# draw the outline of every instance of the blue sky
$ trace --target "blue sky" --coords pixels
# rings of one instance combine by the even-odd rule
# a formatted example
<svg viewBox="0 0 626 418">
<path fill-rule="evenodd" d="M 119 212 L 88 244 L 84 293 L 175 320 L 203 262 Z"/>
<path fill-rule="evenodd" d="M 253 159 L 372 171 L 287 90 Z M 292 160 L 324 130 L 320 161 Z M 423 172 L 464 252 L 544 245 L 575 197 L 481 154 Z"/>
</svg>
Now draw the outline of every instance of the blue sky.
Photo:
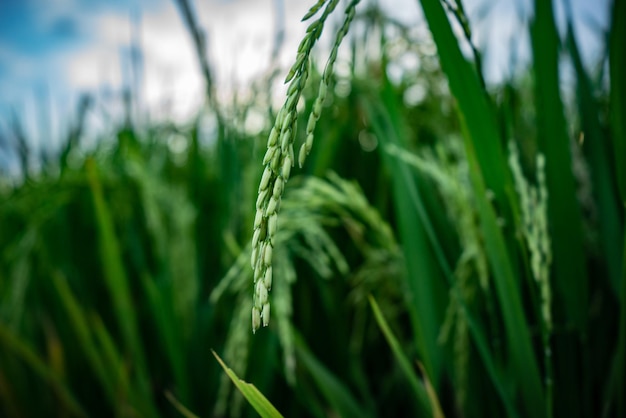
<svg viewBox="0 0 626 418">
<path fill-rule="evenodd" d="M 198 72 L 193 49 L 173 0 L 0 0 L 0 129 L 4 128 L 11 112 L 15 112 L 25 123 L 29 136 L 48 145 L 63 136 L 82 92 L 94 93 L 103 109 L 114 113 L 117 109 L 106 101 L 133 80 L 128 51 L 134 27 L 141 46 L 143 71 L 140 89 L 141 106 L 149 111 L 153 118 L 187 119 L 196 112 L 201 101 L 202 80 Z M 225 92 L 234 87 L 241 87 L 267 70 L 275 21 L 274 9 L 279 0 L 194 0 L 200 23 L 209 31 L 209 50 L 219 84 Z M 466 0 L 465 4 L 475 29 L 477 43 L 487 48 L 485 68 L 489 79 L 498 80 L 506 74 L 511 39 L 519 38 L 522 58 L 528 59 L 527 35 L 522 30 L 522 21 L 531 15 L 531 0 Z M 593 60 L 600 52 L 600 40 L 594 27 L 607 28 L 609 0 L 571 0 L 580 42 L 588 59 Z M 305 27 L 299 19 L 313 1 L 284 0 L 286 40 L 280 60 L 286 67 L 293 58 L 293 53 Z M 409 23 L 415 22 L 421 14 L 417 0 L 379 0 L 388 12 Z M 562 16 L 562 0 L 556 0 L 557 15 Z M 489 12 L 482 20 L 477 20 L 486 4 Z M 132 15 L 139 24 L 131 25 Z"/>
</svg>

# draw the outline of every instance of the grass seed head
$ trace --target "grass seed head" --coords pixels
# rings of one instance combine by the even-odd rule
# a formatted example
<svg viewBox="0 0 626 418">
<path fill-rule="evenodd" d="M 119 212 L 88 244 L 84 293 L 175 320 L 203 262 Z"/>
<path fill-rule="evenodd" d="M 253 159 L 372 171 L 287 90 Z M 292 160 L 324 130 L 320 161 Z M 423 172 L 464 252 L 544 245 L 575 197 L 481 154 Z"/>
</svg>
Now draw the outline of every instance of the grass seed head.
<svg viewBox="0 0 626 418">
<path fill-rule="evenodd" d="M 259 228 L 263 219 L 263 211 L 259 209 L 256 210 L 256 211 L 253 228 L 255 229 Z"/>
<path fill-rule="evenodd" d="M 252 311 L 252 328 L 254 333 L 259 327 L 260 329 L 261 323 L 261 312 L 259 308 L 253 306 Z"/>
<path fill-rule="evenodd" d="M 296 92 L 300 87 L 300 81 L 299 79 L 295 79 L 289 86 L 287 92 L 287 96 L 290 96 Z"/>
<path fill-rule="evenodd" d="M 252 269 L 256 271 L 256 266 L 258 259 L 258 247 L 253 246 L 252 248 L 251 255 L 251 265 Z"/>
<path fill-rule="evenodd" d="M 306 130 L 307 134 L 308 134 L 314 131 L 317 121 L 314 114 L 312 112 L 309 116 L 309 117 Z"/>
<path fill-rule="evenodd" d="M 283 192 L 284 186 L 284 181 L 281 177 L 277 177 L 274 184 L 273 193 L 273 197 L 280 198 Z"/>
<path fill-rule="evenodd" d="M 310 56 L 313 47 L 320 37 L 326 20 L 339 3 L 339 0 L 319 0 L 315 6 L 311 8 L 303 20 L 307 20 L 325 5 L 324 10 L 319 18 L 309 25 L 305 36 L 299 44 L 296 59 L 285 79 L 285 84 L 289 83 L 286 99 L 277 116 L 267 142 L 267 150 L 262 161 L 265 167 L 259 186 L 256 204 L 257 211 L 254 223 L 251 264 L 254 271 L 255 293 L 255 307 L 253 311 L 253 330 L 258 329 L 261 318 L 264 326 L 269 324 L 270 310 L 268 292 L 272 284 L 272 260 L 273 242 L 277 229 L 277 219 L 285 184 L 288 180 L 295 160 L 294 147 L 298 116 L 297 105 L 309 76 Z M 338 48 L 348 29 L 348 25 L 354 16 L 354 9 L 359 0 L 353 0 L 347 7 L 344 22 L 337 34 L 323 76 L 315 103 L 307 125 L 305 143 L 301 146 L 298 157 L 298 161 L 301 168 L 312 147 L 314 130 L 321 113 Z"/>
<path fill-rule="evenodd" d="M 270 199 L 266 209 L 265 216 L 269 217 L 275 213 L 278 205 L 278 201 L 273 195 Z"/>
<path fill-rule="evenodd" d="M 273 271 L 272 266 L 268 266 L 265 272 L 263 279 L 265 286 L 269 292 L 270 289 L 271 291 L 273 275 Z"/>
<path fill-rule="evenodd" d="M 279 151 L 280 152 L 276 152 L 270 164 L 271 169 L 275 172 L 276 172 L 279 170 L 282 153 Z"/>
<path fill-rule="evenodd" d="M 263 326 L 266 327 L 269 325 L 270 313 L 270 304 L 268 303 L 263 306 L 262 314 Z"/>
<path fill-rule="evenodd" d="M 299 164 L 299 167 L 302 168 L 306 159 L 307 155 L 306 145 L 304 143 L 300 148 L 298 160 Z"/>
<path fill-rule="evenodd" d="M 256 204 L 256 208 L 259 209 L 263 208 L 263 206 L 265 203 L 269 193 L 269 190 L 266 188 L 265 190 L 259 191 L 259 194 L 257 198 Z"/>
<path fill-rule="evenodd" d="M 292 132 L 290 128 L 287 128 L 281 135 L 280 146 L 281 144 L 281 151 L 284 152 L 287 148 L 288 147 L 292 137 Z"/>
<path fill-rule="evenodd" d="M 253 278 L 253 282 L 256 283 L 260 280 L 262 279 L 261 269 L 259 268 L 258 268 L 254 270 Z"/>
<path fill-rule="evenodd" d="M 288 154 L 284 159 L 282 167 L 282 171 L 281 173 L 283 178 L 285 182 L 289 179 L 290 175 L 291 168 L 293 163 L 293 159 Z"/>
<path fill-rule="evenodd" d="M 273 147 L 269 147 L 266 152 L 263 159 L 263 165 L 265 165 L 271 161 L 274 156 L 274 155 L 278 150 L 279 149 L 275 146 L 271 146 Z"/>
<path fill-rule="evenodd" d="M 278 138 L 279 131 L 278 133 L 278 131 L 274 126 L 271 131 L 268 139 L 267 146 L 268 148 L 273 147 L 276 145 Z"/>
<path fill-rule="evenodd" d="M 269 217 L 268 222 L 268 237 L 273 238 L 276 232 L 277 226 L 277 221 L 278 217 L 277 213 L 274 213 L 273 215 Z"/>
<path fill-rule="evenodd" d="M 271 265 L 273 249 L 271 242 L 268 242 L 265 247 L 264 256 L 263 261 L 266 266 L 270 266 Z"/>
<path fill-rule="evenodd" d="M 314 105 L 312 111 L 312 115 L 315 116 L 316 120 L 319 119 L 320 116 L 322 111 L 323 101 L 319 97 L 315 100 Z"/>
<path fill-rule="evenodd" d="M 253 232 L 252 247 L 254 248 L 258 245 L 261 232 L 260 228 L 258 228 Z"/>
<path fill-rule="evenodd" d="M 271 170 L 267 167 L 266 167 L 263 173 L 259 187 L 259 192 L 263 191 L 263 190 L 267 189 L 270 180 L 272 176 Z"/>
<path fill-rule="evenodd" d="M 299 96 L 298 92 L 296 92 L 288 97 L 287 101 L 285 105 L 285 106 L 290 112 L 295 110 Z M 304 76 L 301 77 L 304 78 Z"/>
<path fill-rule="evenodd" d="M 256 292 L 257 300 L 261 306 L 267 304 L 268 300 L 268 292 L 263 280 L 259 280 L 256 284 Z"/>
</svg>

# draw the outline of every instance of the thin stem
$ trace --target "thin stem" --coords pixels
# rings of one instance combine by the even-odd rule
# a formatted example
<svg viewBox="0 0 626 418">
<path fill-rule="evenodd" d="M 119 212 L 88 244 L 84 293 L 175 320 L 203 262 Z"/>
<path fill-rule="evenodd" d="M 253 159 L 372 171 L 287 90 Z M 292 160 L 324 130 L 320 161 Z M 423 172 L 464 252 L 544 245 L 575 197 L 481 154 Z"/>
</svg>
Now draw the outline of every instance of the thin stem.
<svg viewBox="0 0 626 418">
<path fill-rule="evenodd" d="M 455 4 L 450 3 L 450 0 L 441 0 L 444 5 L 455 17 L 462 29 L 465 37 L 472 50 L 477 73 L 482 87 L 486 92 L 486 84 L 483 76 L 482 61 L 481 55 L 472 40 L 472 34 L 470 25 L 466 14 L 465 13 L 461 0 L 454 0 Z"/>
</svg>

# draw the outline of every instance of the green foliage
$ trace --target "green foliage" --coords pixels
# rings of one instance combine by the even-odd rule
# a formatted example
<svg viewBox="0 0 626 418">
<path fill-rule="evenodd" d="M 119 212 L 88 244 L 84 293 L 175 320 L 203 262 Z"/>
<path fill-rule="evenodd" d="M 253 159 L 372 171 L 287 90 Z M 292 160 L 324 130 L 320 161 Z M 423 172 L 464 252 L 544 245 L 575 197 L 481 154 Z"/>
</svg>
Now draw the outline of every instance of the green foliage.
<svg viewBox="0 0 626 418">
<path fill-rule="evenodd" d="M 78 120 L 58 153 L 37 161 L 16 118 L 12 133 L 21 175 L 0 175 L 0 416 L 135 416 L 157 417 L 254 416 L 519 416 L 622 416 L 626 342 L 626 241 L 624 195 L 624 80 L 622 44 L 625 2 L 615 0 L 607 44 L 608 62 L 598 61 L 598 75 L 582 60 L 571 21 L 565 34 L 558 34 L 551 3 L 538 1 L 531 25 L 533 63 L 501 86 L 484 87 L 480 50 L 474 44 L 469 62 L 453 29 L 456 20 L 471 41 L 471 24 L 460 1 L 421 0 L 432 37 L 419 37 L 364 3 L 346 2 L 345 15 L 335 9 L 341 2 L 319 0 L 303 19 L 312 20 L 291 72 L 285 105 L 277 110 L 269 102 L 273 80 L 260 80 L 252 97 L 226 105 L 217 101 L 206 58 L 199 59 L 207 80 L 207 106 L 190 125 L 161 124 L 137 125 L 128 117 L 89 149 L 83 142 L 83 124 L 91 101 L 80 102 Z M 324 31 L 335 39 L 325 68 L 317 68 L 312 48 Z M 575 89 L 562 95 L 561 72 L 564 57 L 574 65 Z M 252 112 L 267 116 L 262 132 L 246 132 L 244 121 Z M 391 77 L 406 55 L 414 55 L 422 65 Z M 186 1 L 180 1 L 192 34 L 200 34 Z M 303 168 L 296 168 L 293 145 L 301 144 Z M 342 56 L 341 41 L 351 44 L 352 56 Z M 268 320 L 270 301 L 272 321 L 253 335 L 252 330 Z M 333 14 L 340 19 L 331 31 Z"/>
<path fill-rule="evenodd" d="M 283 417 L 264 396 L 254 386 L 238 378 L 236 374 L 229 368 L 226 365 L 217 354 L 213 353 L 215 357 L 222 367 L 228 376 L 245 397 L 248 402 L 252 405 L 256 412 L 263 418 L 279 418 Z"/>
</svg>

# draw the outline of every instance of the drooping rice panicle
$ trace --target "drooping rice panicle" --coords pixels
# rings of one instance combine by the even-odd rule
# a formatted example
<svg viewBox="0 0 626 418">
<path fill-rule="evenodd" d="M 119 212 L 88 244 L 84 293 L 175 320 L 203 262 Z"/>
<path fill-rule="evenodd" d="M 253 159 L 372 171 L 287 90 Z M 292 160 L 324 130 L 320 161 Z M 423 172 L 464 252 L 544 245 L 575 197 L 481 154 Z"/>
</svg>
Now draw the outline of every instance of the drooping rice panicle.
<svg viewBox="0 0 626 418">
<path fill-rule="evenodd" d="M 545 163 L 545 158 L 541 153 L 536 156 L 537 186 L 529 185 L 523 174 L 519 161 L 519 152 L 514 142 L 510 141 L 509 163 L 520 200 L 522 219 L 522 233 L 525 238 L 531 257 L 531 270 L 539 289 L 541 317 L 542 321 L 542 340 L 545 366 L 544 377 L 547 396 L 552 397 L 553 383 L 552 348 L 551 341 L 553 324 L 552 319 L 552 296 L 550 282 L 550 268 L 552 261 L 551 243 L 548 226 L 548 193 L 546 184 Z"/>
<path fill-rule="evenodd" d="M 301 146 L 298 158 L 299 167 L 301 168 L 312 148 L 315 126 L 321 115 L 322 107 L 326 98 L 328 87 L 333 70 L 340 44 L 347 33 L 355 14 L 356 6 L 360 0 L 353 0 L 346 9 L 344 21 L 341 27 L 337 33 L 335 41 L 325 68 L 319 88 L 317 97 L 307 123 L 305 142 Z"/>
<path fill-rule="evenodd" d="M 305 14 L 304 21 L 315 14 L 326 4 L 323 12 L 319 18 L 309 25 L 305 35 L 298 48 L 295 64 L 291 68 L 285 80 L 289 85 L 287 89 L 287 97 L 284 104 L 278 113 L 267 142 L 267 150 L 263 160 L 265 167 L 259 186 L 252 242 L 251 264 L 254 271 L 254 299 L 252 311 L 252 328 L 254 333 L 262 325 L 266 327 L 269 323 L 270 311 L 269 294 L 272 282 L 272 260 L 275 236 L 278 226 L 278 215 L 285 185 L 289 179 L 291 168 L 295 162 L 294 143 L 297 130 L 297 105 L 308 78 L 311 52 L 316 42 L 320 37 L 326 20 L 336 7 L 340 0 L 321 0 Z M 347 7 L 344 22 L 338 32 L 325 69 L 318 97 L 307 126 L 307 138 L 300 152 L 300 166 L 311 149 L 315 124 L 320 115 L 322 104 L 326 96 L 326 91 L 339 46 L 346 34 L 355 12 L 355 7 L 359 0 L 353 0 Z"/>
</svg>

